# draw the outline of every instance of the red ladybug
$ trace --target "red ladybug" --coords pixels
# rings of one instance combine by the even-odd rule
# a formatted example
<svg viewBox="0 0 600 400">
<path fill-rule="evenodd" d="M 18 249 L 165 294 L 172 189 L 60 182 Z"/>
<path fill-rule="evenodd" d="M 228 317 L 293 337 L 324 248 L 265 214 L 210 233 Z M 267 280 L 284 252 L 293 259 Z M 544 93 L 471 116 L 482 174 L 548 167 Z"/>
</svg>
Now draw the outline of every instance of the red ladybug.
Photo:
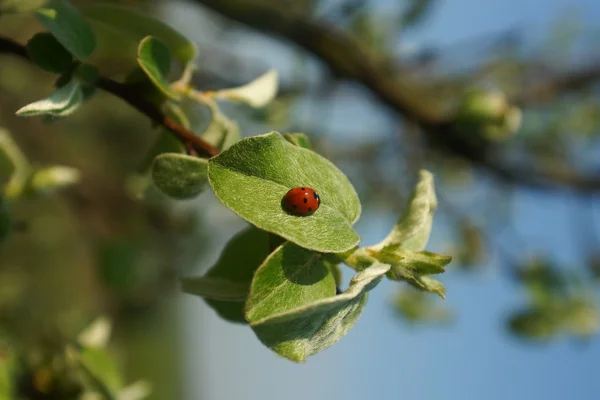
<svg viewBox="0 0 600 400">
<path fill-rule="evenodd" d="M 318 208 L 320 204 L 320 198 L 313 188 L 305 187 L 296 187 L 287 192 L 282 201 L 282 205 L 284 209 L 293 214 L 301 216 L 308 216 L 314 213 Z"/>
</svg>

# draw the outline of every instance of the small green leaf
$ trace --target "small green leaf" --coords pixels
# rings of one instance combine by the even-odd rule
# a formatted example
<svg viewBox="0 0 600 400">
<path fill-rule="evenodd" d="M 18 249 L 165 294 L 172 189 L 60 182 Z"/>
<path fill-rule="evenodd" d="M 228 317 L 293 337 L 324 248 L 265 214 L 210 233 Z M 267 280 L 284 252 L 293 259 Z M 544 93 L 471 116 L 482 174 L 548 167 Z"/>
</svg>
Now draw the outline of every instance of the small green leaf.
<svg viewBox="0 0 600 400">
<path fill-rule="evenodd" d="M 43 6 L 47 0 L 0 0 L 0 13 L 22 13 L 31 12 L 36 10 Z"/>
<path fill-rule="evenodd" d="M 140 42 L 138 49 L 138 56 L 137 60 L 139 65 L 157 88 L 165 95 L 173 99 L 178 99 L 179 95 L 170 88 L 167 79 L 171 66 L 171 59 L 170 52 L 167 46 L 156 37 L 148 36 Z"/>
<path fill-rule="evenodd" d="M 450 310 L 439 305 L 432 297 L 421 291 L 416 290 L 412 288 L 408 288 L 398 292 L 394 300 L 394 306 L 399 315 L 409 322 L 413 323 L 424 322 L 441 324 L 452 321 L 452 314 Z"/>
<path fill-rule="evenodd" d="M 100 317 L 95 320 L 78 335 L 77 339 L 78 343 L 85 347 L 92 348 L 105 348 L 109 342 L 112 330 L 112 325 L 109 319 L 105 317 Z"/>
<path fill-rule="evenodd" d="M 311 150 L 312 146 L 308 137 L 303 133 L 287 133 L 282 136 L 287 140 L 287 141 L 297 146 Z"/>
<path fill-rule="evenodd" d="M 292 243 L 287 242 L 275 250 L 265 261 L 256 272 L 246 304 L 246 317 L 251 323 L 276 314 L 319 300 L 335 295 L 335 281 L 321 255 L 312 251 L 300 247 Z"/>
<path fill-rule="evenodd" d="M 419 180 L 403 214 L 387 237 L 380 244 L 370 247 L 379 250 L 390 245 L 400 245 L 405 249 L 417 251 L 423 250 L 429 238 L 433 221 L 433 216 L 437 206 L 437 199 L 435 195 L 433 176 L 429 171 L 421 170 L 419 174 Z"/>
<path fill-rule="evenodd" d="M 92 348 L 83 348 L 79 356 L 79 361 L 84 370 L 89 377 L 93 388 L 101 392 L 110 399 L 115 399 L 115 395 L 122 386 L 121 372 L 119 371 L 117 363 L 113 356 L 106 349 Z"/>
<path fill-rule="evenodd" d="M 81 14 L 67 0 L 52 0 L 47 4 L 35 12 L 38 19 L 47 30 L 50 31 L 63 46 L 80 61 L 84 61 L 91 55 L 95 48 L 96 44 L 93 32 Z"/>
<path fill-rule="evenodd" d="M 245 85 L 235 88 L 221 90 L 217 91 L 217 97 L 227 99 L 233 101 L 237 101 L 245 103 L 256 108 L 262 107 L 266 105 L 276 97 L 278 85 L 278 76 L 276 70 L 270 70 L 253 81 Z"/>
<path fill-rule="evenodd" d="M 53 166 L 51 167 L 43 168 L 38 170 L 33 173 L 30 184 L 32 190 L 36 193 L 49 193 L 61 188 L 70 186 L 78 182 L 81 176 L 79 170 L 71 167 L 63 166 Z"/>
<path fill-rule="evenodd" d="M 414 279 L 407 279 L 407 282 L 417 289 L 429 292 L 435 293 L 443 299 L 445 299 L 446 288 L 442 283 L 436 280 L 427 277 L 421 276 L 415 276 Z"/>
<path fill-rule="evenodd" d="M 0 127 L 0 167 L 1 179 L 0 184 L 2 185 L 3 195 L 7 198 L 15 198 L 21 195 L 26 186 L 31 174 L 31 167 L 28 161 L 8 132 Z"/>
<path fill-rule="evenodd" d="M 354 325 L 358 319 L 367 300 L 368 292 L 376 286 L 389 269 L 389 265 L 375 264 L 360 272 L 351 280 L 349 288 L 342 294 L 307 303 L 292 309 L 266 316 L 258 320 L 251 320 L 250 324 L 261 342 L 278 354 L 295 362 L 304 362 L 308 356 L 312 355 L 324 350 L 339 341 Z"/>
<path fill-rule="evenodd" d="M 117 400 L 141 400 L 147 398 L 152 393 L 152 389 L 151 385 L 147 382 L 143 381 L 138 381 L 131 384 L 124 388 L 119 392 L 117 396 Z"/>
<path fill-rule="evenodd" d="M 223 318 L 232 322 L 246 323 L 244 316 L 244 304 L 246 296 L 240 299 L 241 290 L 243 286 L 245 294 L 249 293 L 252 278 L 256 270 L 270 253 L 269 233 L 253 227 L 248 227 L 232 238 L 224 248 L 218 261 L 203 277 L 181 279 L 182 288 L 184 292 L 204 297 L 205 301 Z M 209 282 L 213 282 L 217 279 L 230 283 L 230 288 L 220 285 L 218 289 L 214 286 L 210 287 Z M 235 291 L 228 290 L 235 285 Z"/>
<path fill-rule="evenodd" d="M 69 51 L 63 47 L 52 34 L 46 32 L 42 32 L 34 35 L 27 43 L 27 51 L 30 59 L 37 65 L 43 69 L 50 72 L 60 74 L 64 73 L 71 69 L 73 64 L 73 57 Z"/>
<path fill-rule="evenodd" d="M 154 183 L 161 191 L 170 196 L 177 199 L 188 199 L 196 196 L 203 191 L 207 183 L 207 168 L 208 162 L 204 159 L 183 154 L 167 153 L 156 157 L 152 165 L 152 178 Z"/>
<path fill-rule="evenodd" d="M 82 104 L 83 96 L 81 85 L 78 80 L 74 79 L 67 84 L 54 92 L 45 98 L 36 102 L 27 105 L 23 107 L 15 113 L 19 116 L 25 116 L 25 117 L 41 115 L 60 116 L 66 116 L 71 114 Z"/>
<path fill-rule="evenodd" d="M 209 161 L 208 171 L 209 181 L 218 198 L 241 217 L 259 228 L 276 234 L 305 248 L 323 252 L 342 252 L 353 248 L 361 240 L 351 226 L 360 216 L 360 203 L 355 191 L 345 175 L 326 159 L 311 151 L 289 144 L 279 133 L 271 133 L 242 140 Z M 315 213 L 308 217 L 301 217 L 288 214 L 282 207 L 281 202 L 288 190 L 299 186 L 307 186 L 316 190 L 321 199 L 321 205 Z"/>
<path fill-rule="evenodd" d="M 125 33 L 137 41 L 139 41 L 150 35 L 155 37 L 162 41 L 172 52 L 174 57 L 184 64 L 187 64 L 197 57 L 197 48 L 194 43 L 165 23 L 152 17 L 127 8 L 113 5 L 101 4 L 83 8 L 82 13 L 90 19 L 101 23 Z"/>
</svg>

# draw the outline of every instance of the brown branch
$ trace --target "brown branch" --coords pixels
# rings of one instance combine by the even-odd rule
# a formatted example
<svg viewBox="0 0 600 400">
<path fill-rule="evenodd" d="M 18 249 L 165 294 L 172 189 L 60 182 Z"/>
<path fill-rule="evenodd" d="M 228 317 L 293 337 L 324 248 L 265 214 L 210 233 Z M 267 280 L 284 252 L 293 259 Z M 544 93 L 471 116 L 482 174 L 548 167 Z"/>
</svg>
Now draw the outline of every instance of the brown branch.
<svg viewBox="0 0 600 400">
<path fill-rule="evenodd" d="M 363 45 L 345 33 L 329 25 L 325 22 L 312 19 L 307 15 L 286 9 L 281 2 L 262 0 L 194 0 L 194 2 L 205 6 L 227 17 L 264 33 L 284 39 L 298 46 L 322 61 L 335 75 L 361 84 L 370 90 L 380 101 L 416 124 L 423 130 L 429 140 L 447 153 L 459 156 L 483 168 L 502 181 L 541 188 L 569 188 L 583 192 L 600 191 L 600 177 L 596 175 L 582 175 L 574 171 L 535 170 L 528 167 L 513 167 L 502 162 L 488 149 L 475 147 L 466 142 L 455 130 L 452 122 L 453 118 L 437 113 L 434 106 L 436 100 L 424 95 L 411 80 L 407 72 L 397 66 L 390 67 L 389 60 L 377 58 Z"/>
<path fill-rule="evenodd" d="M 215 156 L 219 154 L 219 150 L 163 113 L 159 108 L 141 96 L 134 90 L 125 84 L 117 82 L 109 78 L 101 76 L 96 83 L 96 87 L 105 91 L 123 100 L 156 123 L 164 127 L 170 132 L 187 147 L 191 147 L 200 155 L 211 157 Z M 0 37 L 0 53 L 17 55 L 22 58 L 29 60 L 26 48 L 10 39 Z"/>
</svg>

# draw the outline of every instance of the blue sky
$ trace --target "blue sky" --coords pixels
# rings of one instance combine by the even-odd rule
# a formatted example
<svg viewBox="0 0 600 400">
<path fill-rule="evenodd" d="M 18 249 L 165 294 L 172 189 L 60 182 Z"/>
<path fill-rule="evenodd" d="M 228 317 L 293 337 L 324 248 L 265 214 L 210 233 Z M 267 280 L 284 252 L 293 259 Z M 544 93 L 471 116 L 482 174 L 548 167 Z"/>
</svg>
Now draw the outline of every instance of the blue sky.
<svg viewBox="0 0 600 400">
<path fill-rule="evenodd" d="M 598 399 L 600 395 L 600 343 L 596 339 L 585 345 L 562 339 L 545 346 L 522 344 L 504 331 L 503 318 L 525 298 L 508 279 L 502 265 L 491 265 L 481 275 L 450 274 L 442 279 L 448 288 L 447 305 L 456 312 L 458 319 L 448 327 L 409 327 L 394 316 L 389 304 L 394 285 L 386 282 L 373 291 L 364 313 L 353 330 L 335 346 L 299 365 L 281 359 L 262 346 L 248 328 L 229 324 L 221 320 L 198 298 L 181 295 L 184 338 L 190 346 L 186 348 L 186 391 L 189 399 L 225 400 L 232 399 L 346 399 L 487 399 Z M 579 7 L 585 23 L 592 27 L 600 24 L 600 3 L 596 0 L 515 0 L 493 1 L 471 0 L 440 0 L 428 24 L 407 37 L 411 45 L 446 45 L 513 27 L 531 25 L 534 31 L 543 31 L 547 23 L 574 6 Z M 531 250 L 540 249 L 542 245 L 558 251 L 557 256 L 564 261 L 578 261 L 574 245 L 564 241 L 573 203 L 566 203 L 565 196 L 543 197 L 534 192 L 520 192 L 514 203 L 518 229 Z M 208 264 L 216 258 L 224 242 L 243 225 L 208 194 L 204 200 L 213 204 L 207 215 L 209 221 L 219 233 L 214 251 L 204 262 Z M 357 226 L 364 243 L 374 243 L 387 234 L 394 217 L 367 209 Z M 444 231 L 438 221 L 429 250 L 443 250 Z M 282 65 L 281 56 L 267 52 L 258 56 L 268 65 Z M 174 14 L 174 18 L 192 22 L 195 15 L 183 16 L 184 9 Z M 383 115 L 380 121 L 373 117 L 365 119 L 367 124 L 390 123 Z M 250 38 L 246 47 L 254 52 L 261 48 Z M 382 9 L 396 4 L 391 0 L 381 0 Z M 342 120 L 349 110 L 338 110 Z M 351 107 L 352 114 L 361 107 Z"/>
</svg>

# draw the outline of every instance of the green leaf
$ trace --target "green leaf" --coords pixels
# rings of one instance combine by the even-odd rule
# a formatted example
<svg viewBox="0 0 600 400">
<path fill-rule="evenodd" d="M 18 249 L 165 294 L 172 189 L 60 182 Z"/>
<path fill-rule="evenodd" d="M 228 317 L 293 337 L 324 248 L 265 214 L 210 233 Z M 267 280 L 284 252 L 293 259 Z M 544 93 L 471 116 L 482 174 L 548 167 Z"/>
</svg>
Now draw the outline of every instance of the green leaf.
<svg viewBox="0 0 600 400">
<path fill-rule="evenodd" d="M 359 200 L 353 187 L 344 174 L 326 159 L 311 151 L 290 144 L 279 134 L 275 132 L 242 140 L 209 161 L 208 170 L 209 181 L 218 198 L 241 217 L 259 228 L 276 234 L 305 248 L 323 252 L 342 252 L 352 248 L 361 240 L 351 226 L 359 217 L 361 208 Z M 299 186 L 307 186 L 315 189 L 321 198 L 321 205 L 315 213 L 307 217 L 301 217 L 288 214 L 282 207 L 281 202 L 284 196 L 290 189 Z"/>
<path fill-rule="evenodd" d="M 114 399 L 116 394 L 122 386 L 121 372 L 119 371 L 117 363 L 113 356 L 106 349 L 92 348 L 84 348 L 79 355 L 79 361 L 84 370 L 91 380 L 93 387 L 101 392 L 109 398 Z"/>
<path fill-rule="evenodd" d="M 3 195 L 7 198 L 15 198 L 21 195 L 26 186 L 31 174 L 31 168 L 29 162 L 6 130 L 0 128 L 0 167 L 2 174 L 2 181 L 0 181 L 2 185 Z"/>
<path fill-rule="evenodd" d="M 335 294 L 335 280 L 328 267 L 320 254 L 300 247 L 292 243 L 287 242 L 275 250 L 265 261 L 256 272 L 246 304 L 246 319 L 251 322 L 260 320 L 269 316 L 290 310 L 308 303 L 336 295 Z"/>
<path fill-rule="evenodd" d="M 63 46 L 80 61 L 84 61 L 91 55 L 95 48 L 96 44 L 93 32 L 88 24 L 80 13 L 67 0 L 52 0 L 42 8 L 36 10 L 36 17 L 48 31 L 50 31 Z"/>
<path fill-rule="evenodd" d="M 162 41 L 171 51 L 174 57 L 185 65 L 197 57 L 197 48 L 194 43 L 165 23 L 152 17 L 127 8 L 113 5 L 101 4 L 83 8 L 82 12 L 89 19 L 96 21 L 123 32 L 138 41 L 150 35 L 155 37 Z"/>
<path fill-rule="evenodd" d="M 245 85 L 235 88 L 220 90 L 216 92 L 218 98 L 222 98 L 234 101 L 242 102 L 256 108 L 262 107 L 266 105 L 276 97 L 278 85 L 278 76 L 276 70 L 270 70 L 253 81 Z"/>
<path fill-rule="evenodd" d="M 282 136 L 287 140 L 287 141 L 299 147 L 305 148 L 311 150 L 312 146 L 308 137 L 303 133 L 287 133 Z"/>
<path fill-rule="evenodd" d="M 439 306 L 432 297 L 421 291 L 416 290 L 412 288 L 408 288 L 398 292 L 394 300 L 394 306 L 399 315 L 400 315 L 409 322 L 415 323 L 419 322 L 438 323 L 446 323 L 452 321 L 452 314 L 449 309 Z"/>
<path fill-rule="evenodd" d="M 31 12 L 36 10 L 43 6 L 47 0 L 0 0 L 0 13 L 4 14 L 7 13 L 20 13 Z"/>
<path fill-rule="evenodd" d="M 112 325 L 109 319 L 105 317 L 100 317 L 95 320 L 78 335 L 77 339 L 78 343 L 87 348 L 105 348 L 109 342 L 112 330 Z"/>
<path fill-rule="evenodd" d="M 178 99 L 179 95 L 170 89 L 167 79 L 171 66 L 171 59 L 170 52 L 167 46 L 156 37 L 148 36 L 140 42 L 138 49 L 138 56 L 137 60 L 139 65 L 155 86 L 165 95 L 173 99 Z"/>
<path fill-rule="evenodd" d="M 414 287 L 420 290 L 435 293 L 443 299 L 445 299 L 446 288 L 442 283 L 436 280 L 426 277 L 417 275 L 412 278 L 414 279 L 407 279 L 407 282 Z"/>
<path fill-rule="evenodd" d="M 79 170 L 71 167 L 63 166 L 53 166 L 51 167 L 43 168 L 38 170 L 33 173 L 30 184 L 32 190 L 36 193 L 49 193 L 61 188 L 70 186 L 78 182 L 81 176 Z"/>
<path fill-rule="evenodd" d="M 119 392 L 117 396 L 117 400 L 140 400 L 149 397 L 152 392 L 152 387 L 148 382 L 142 381 L 138 381 L 131 384 L 124 388 Z"/>
<path fill-rule="evenodd" d="M 15 113 L 19 116 L 25 116 L 25 117 L 42 115 L 59 116 L 66 116 L 71 114 L 83 103 L 83 95 L 81 85 L 78 80 L 74 79 L 67 84 L 54 92 L 45 98 L 36 102 L 28 104 L 20 109 Z"/>
<path fill-rule="evenodd" d="M 203 277 L 181 278 L 182 291 L 204 297 L 205 301 L 223 318 L 233 322 L 246 323 L 244 316 L 244 303 L 247 295 L 240 298 L 241 290 L 243 286 L 245 294 L 249 293 L 252 278 L 256 270 L 270 253 L 269 234 L 254 227 L 248 227 L 232 238 L 224 248 L 218 261 Z M 221 280 L 219 288 L 210 286 L 210 282 L 215 282 L 216 278 Z M 223 281 L 230 284 L 229 288 L 223 285 Z M 235 286 L 235 290 L 229 290 Z"/>
<path fill-rule="evenodd" d="M 178 199 L 187 199 L 195 197 L 202 192 L 207 185 L 207 160 L 192 156 L 182 154 L 170 153 L 166 153 L 156 157 L 152 165 L 152 178 L 155 185 L 163 192 L 171 197 Z"/>
<path fill-rule="evenodd" d="M 69 51 L 63 47 L 52 34 L 46 32 L 42 32 L 34 35 L 27 43 L 27 51 L 30 59 L 37 65 L 43 69 L 50 72 L 60 74 L 64 73 L 71 69 L 73 64 L 73 57 Z"/>
<path fill-rule="evenodd" d="M 342 294 L 325 298 L 255 320 L 250 321 L 251 326 L 262 343 L 281 356 L 296 362 L 304 362 L 308 356 L 315 354 L 331 346 L 341 339 L 354 325 L 358 319 L 367 300 L 367 293 L 376 286 L 389 269 L 389 265 L 375 264 L 360 272 L 351 280 L 349 288 Z"/>
<path fill-rule="evenodd" d="M 387 246 L 394 245 L 400 245 L 405 249 L 419 251 L 424 249 L 428 241 L 432 226 L 434 213 L 437 207 L 437 199 L 435 195 L 433 176 L 431 173 L 425 170 L 421 170 L 419 174 L 419 180 L 404 212 L 388 236 L 379 244 L 370 248 L 380 250 Z"/>
</svg>

